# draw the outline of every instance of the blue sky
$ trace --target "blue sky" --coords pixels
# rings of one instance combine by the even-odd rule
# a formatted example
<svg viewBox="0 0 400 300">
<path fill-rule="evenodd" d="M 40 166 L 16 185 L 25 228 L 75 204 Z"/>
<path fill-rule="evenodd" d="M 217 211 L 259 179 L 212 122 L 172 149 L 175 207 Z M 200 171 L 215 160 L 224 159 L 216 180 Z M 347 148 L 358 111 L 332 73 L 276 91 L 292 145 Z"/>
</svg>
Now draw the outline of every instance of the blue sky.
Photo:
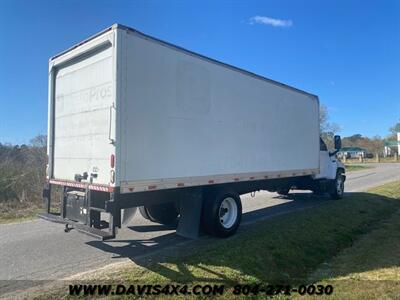
<svg viewBox="0 0 400 300">
<path fill-rule="evenodd" d="M 47 68 L 48 58 L 116 22 L 132 27 L 148 34 L 211 57 L 316 94 L 328 108 L 332 121 L 340 124 L 342 137 L 357 133 L 369 136 L 388 134 L 388 128 L 400 119 L 400 1 L 193 1 L 34 1 L 0 0 L 0 142 L 25 143 L 38 134 L 47 132 Z"/>
</svg>

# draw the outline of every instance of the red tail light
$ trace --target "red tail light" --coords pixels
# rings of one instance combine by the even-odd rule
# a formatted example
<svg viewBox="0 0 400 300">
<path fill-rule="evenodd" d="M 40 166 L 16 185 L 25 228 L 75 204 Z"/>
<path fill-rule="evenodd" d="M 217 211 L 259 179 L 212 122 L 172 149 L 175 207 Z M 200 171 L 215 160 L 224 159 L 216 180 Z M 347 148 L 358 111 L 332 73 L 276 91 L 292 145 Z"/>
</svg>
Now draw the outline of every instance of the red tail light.
<svg viewBox="0 0 400 300">
<path fill-rule="evenodd" d="M 110 159 L 110 167 L 113 168 L 114 168 L 115 164 L 115 158 L 114 154 L 111 154 Z"/>
</svg>

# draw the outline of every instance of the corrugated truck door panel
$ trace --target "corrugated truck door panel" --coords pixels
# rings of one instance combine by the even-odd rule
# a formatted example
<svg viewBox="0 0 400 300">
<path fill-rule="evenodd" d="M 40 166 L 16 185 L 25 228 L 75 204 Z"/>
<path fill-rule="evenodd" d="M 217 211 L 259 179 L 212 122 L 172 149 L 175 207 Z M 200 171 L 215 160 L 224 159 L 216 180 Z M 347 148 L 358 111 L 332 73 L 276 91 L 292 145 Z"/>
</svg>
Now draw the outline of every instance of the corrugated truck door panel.
<svg viewBox="0 0 400 300">
<path fill-rule="evenodd" d="M 75 174 L 92 173 L 98 174 L 93 183 L 109 184 L 110 172 L 109 159 L 114 147 L 110 142 L 110 136 L 111 124 L 114 113 L 113 104 L 114 100 L 113 77 L 113 49 L 111 45 L 106 48 L 102 48 L 98 51 L 84 56 L 81 60 L 66 65 L 58 69 L 55 78 L 54 159 L 53 177 L 59 179 L 74 180 Z"/>
</svg>

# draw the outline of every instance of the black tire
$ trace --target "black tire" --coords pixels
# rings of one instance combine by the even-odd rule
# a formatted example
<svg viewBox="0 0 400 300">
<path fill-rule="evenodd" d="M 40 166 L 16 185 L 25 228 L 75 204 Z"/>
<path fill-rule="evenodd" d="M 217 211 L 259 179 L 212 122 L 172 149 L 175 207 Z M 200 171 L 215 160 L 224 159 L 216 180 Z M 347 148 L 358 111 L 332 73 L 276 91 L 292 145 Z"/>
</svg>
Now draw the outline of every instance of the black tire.
<svg viewBox="0 0 400 300">
<path fill-rule="evenodd" d="M 150 216 L 149 216 L 146 208 L 144 207 L 146 206 L 140 206 L 139 209 L 139 211 L 143 218 L 148 219 L 146 220 L 150 220 Z"/>
<path fill-rule="evenodd" d="M 237 230 L 241 222 L 242 210 L 242 206 L 240 198 L 238 194 L 234 192 L 221 191 L 216 193 L 207 194 L 204 200 L 202 215 L 203 226 L 206 232 L 214 236 L 222 238 L 232 236 Z"/>
<path fill-rule="evenodd" d="M 290 188 L 281 188 L 277 190 L 277 193 L 282 196 L 287 196 L 289 194 Z"/>
<path fill-rule="evenodd" d="M 162 224 L 167 225 L 173 224 L 177 219 L 179 213 L 174 202 L 168 202 L 160 204 L 144 206 L 139 207 L 139 210 L 142 216 L 146 219 L 150 220 L 150 221 Z"/>
<path fill-rule="evenodd" d="M 318 184 L 317 182 L 318 186 L 315 186 L 312 190 L 313 194 L 316 196 L 323 196 L 325 194 L 325 190 L 324 192 L 323 189 L 319 186 L 319 182 Z"/>
<path fill-rule="evenodd" d="M 344 184 L 345 178 L 342 170 L 338 170 L 337 173 L 336 177 L 332 182 L 332 186 L 331 186 L 329 194 L 330 194 L 331 198 L 335 200 L 343 198 L 344 192 Z"/>
</svg>

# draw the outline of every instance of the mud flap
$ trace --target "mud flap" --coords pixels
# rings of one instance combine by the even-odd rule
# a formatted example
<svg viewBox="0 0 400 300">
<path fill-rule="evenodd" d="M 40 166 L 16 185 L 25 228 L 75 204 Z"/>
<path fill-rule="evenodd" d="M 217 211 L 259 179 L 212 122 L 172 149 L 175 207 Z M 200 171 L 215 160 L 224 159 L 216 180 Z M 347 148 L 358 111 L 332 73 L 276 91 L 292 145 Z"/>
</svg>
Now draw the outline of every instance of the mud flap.
<svg viewBox="0 0 400 300">
<path fill-rule="evenodd" d="M 195 191 L 191 191 L 186 193 L 183 193 L 180 200 L 180 216 L 177 231 L 176 231 L 178 235 L 188 238 L 195 239 L 199 238 L 202 234 L 201 225 L 201 221 L 203 200 L 202 193 L 201 189 L 196 189 Z"/>
</svg>

